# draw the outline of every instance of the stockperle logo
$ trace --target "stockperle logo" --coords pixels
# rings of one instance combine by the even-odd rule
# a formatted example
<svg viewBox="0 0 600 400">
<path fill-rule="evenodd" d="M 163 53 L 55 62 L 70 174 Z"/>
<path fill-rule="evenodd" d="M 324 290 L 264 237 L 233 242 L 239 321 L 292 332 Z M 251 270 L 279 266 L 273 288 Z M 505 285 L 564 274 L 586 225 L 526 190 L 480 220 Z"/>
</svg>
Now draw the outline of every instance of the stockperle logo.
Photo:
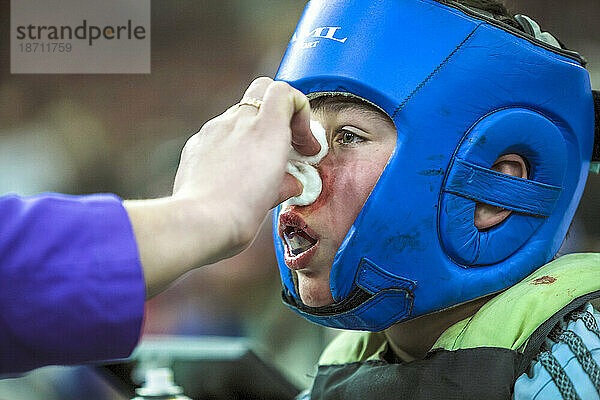
<svg viewBox="0 0 600 400">
<path fill-rule="evenodd" d="M 11 73 L 150 73 L 150 0 L 37 0 L 11 0 Z"/>
</svg>

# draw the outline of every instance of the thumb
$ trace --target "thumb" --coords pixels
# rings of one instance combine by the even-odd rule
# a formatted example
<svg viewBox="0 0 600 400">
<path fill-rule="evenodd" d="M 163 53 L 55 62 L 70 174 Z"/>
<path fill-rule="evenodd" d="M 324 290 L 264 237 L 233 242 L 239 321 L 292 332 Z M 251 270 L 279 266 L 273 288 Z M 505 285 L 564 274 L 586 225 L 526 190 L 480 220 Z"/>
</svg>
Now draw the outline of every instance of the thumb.
<svg viewBox="0 0 600 400">
<path fill-rule="evenodd" d="M 273 208 L 287 200 L 292 197 L 297 196 L 301 194 L 303 189 L 302 184 L 298 180 L 288 173 L 285 173 L 282 183 L 279 190 L 278 196 L 276 201 L 271 208 Z"/>
<path fill-rule="evenodd" d="M 304 106 L 292 116 L 290 125 L 292 134 L 291 137 L 292 141 L 292 145 L 297 152 L 306 156 L 310 156 L 318 154 L 320 150 L 320 145 L 319 143 L 312 133 L 310 127 L 310 106 Z"/>
</svg>

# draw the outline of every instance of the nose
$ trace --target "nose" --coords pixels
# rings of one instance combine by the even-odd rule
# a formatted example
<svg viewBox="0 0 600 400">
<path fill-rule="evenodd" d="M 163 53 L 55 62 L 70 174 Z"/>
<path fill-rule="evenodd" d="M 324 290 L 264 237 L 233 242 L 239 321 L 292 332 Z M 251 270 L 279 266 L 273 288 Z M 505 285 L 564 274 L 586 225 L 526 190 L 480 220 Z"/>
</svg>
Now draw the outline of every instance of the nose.
<svg viewBox="0 0 600 400">
<path fill-rule="evenodd" d="M 286 202 L 286 204 L 304 206 L 314 203 L 319 196 L 322 190 L 322 181 L 317 167 L 322 160 L 327 155 L 329 148 L 327 141 L 325 130 L 318 121 L 311 120 L 311 131 L 314 137 L 318 142 L 321 148 L 318 154 L 311 156 L 306 156 L 299 153 L 292 148 L 289 160 L 286 166 L 286 171 L 300 182 L 302 186 L 302 193 L 298 196 L 292 198 Z"/>
</svg>

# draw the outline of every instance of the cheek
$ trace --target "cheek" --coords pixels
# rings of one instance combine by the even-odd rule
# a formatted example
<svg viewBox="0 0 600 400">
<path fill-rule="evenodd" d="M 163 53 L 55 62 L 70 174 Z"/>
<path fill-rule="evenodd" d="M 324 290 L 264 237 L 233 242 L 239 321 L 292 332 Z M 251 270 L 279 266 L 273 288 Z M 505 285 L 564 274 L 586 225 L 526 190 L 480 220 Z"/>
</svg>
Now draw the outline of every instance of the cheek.
<svg viewBox="0 0 600 400">
<path fill-rule="evenodd" d="M 385 165 L 385 160 L 378 163 L 366 157 L 362 158 L 356 157 L 337 157 L 333 155 L 328 155 L 319 166 L 319 170 L 323 183 L 322 193 L 314 203 L 306 207 L 306 211 L 318 214 L 323 222 L 339 234 L 345 235 L 350 226 L 355 219 L 379 177 Z M 340 242 L 344 237 L 339 237 Z"/>
</svg>

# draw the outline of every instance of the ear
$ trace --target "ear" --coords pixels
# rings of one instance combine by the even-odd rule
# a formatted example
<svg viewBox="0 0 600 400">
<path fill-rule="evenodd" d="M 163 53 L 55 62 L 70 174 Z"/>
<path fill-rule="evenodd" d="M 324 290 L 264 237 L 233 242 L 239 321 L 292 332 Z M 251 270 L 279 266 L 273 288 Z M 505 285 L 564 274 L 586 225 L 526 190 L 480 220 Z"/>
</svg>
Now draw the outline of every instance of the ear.
<svg viewBox="0 0 600 400">
<path fill-rule="evenodd" d="M 512 211 L 496 206 L 478 202 L 475 209 L 474 222 L 476 228 L 480 230 L 488 229 L 502 222 L 510 215 Z M 491 169 L 498 172 L 526 179 L 528 179 L 528 172 L 525 159 L 519 155 L 515 154 L 508 154 L 500 157 L 496 160 Z"/>
</svg>

